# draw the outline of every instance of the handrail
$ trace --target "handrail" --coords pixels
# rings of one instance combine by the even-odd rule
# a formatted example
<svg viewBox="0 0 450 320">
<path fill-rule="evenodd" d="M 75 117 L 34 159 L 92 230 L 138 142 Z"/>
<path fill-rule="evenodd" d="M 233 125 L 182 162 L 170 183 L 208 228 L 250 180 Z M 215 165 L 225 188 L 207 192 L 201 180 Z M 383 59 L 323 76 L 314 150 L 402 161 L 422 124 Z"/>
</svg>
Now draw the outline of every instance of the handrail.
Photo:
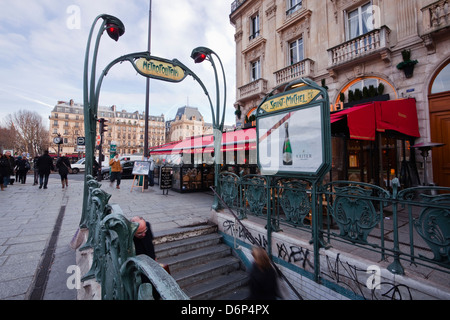
<svg viewBox="0 0 450 320">
<path fill-rule="evenodd" d="M 247 237 L 257 246 L 259 246 L 257 241 L 237 216 L 228 205 L 216 191 L 212 185 L 210 188 L 218 198 L 225 207 L 234 217 L 238 222 L 244 231 L 245 235 L 245 237 Z M 276 271 L 279 276 L 285 281 L 300 300 L 303 300 L 302 296 L 301 296 L 295 288 L 281 271 L 272 260 L 271 258 L 270 260 L 272 265 Z"/>
</svg>

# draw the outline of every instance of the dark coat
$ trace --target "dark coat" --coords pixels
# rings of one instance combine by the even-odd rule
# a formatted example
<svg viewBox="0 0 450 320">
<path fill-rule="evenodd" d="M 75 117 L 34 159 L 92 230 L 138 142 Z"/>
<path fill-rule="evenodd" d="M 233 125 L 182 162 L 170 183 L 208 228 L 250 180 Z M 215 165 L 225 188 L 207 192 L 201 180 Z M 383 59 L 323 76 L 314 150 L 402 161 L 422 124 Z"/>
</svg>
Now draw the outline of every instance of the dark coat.
<svg viewBox="0 0 450 320">
<path fill-rule="evenodd" d="M 10 169 L 10 165 L 8 159 L 5 157 L 7 156 L 0 156 L 0 178 L 7 177 L 9 177 Z M 0 180 L 0 184 L 3 184 L 3 180 Z"/>
<path fill-rule="evenodd" d="M 15 160 L 13 156 L 8 157 L 4 155 L 4 156 L 7 160 L 9 164 L 9 175 L 14 175 Z"/>
<path fill-rule="evenodd" d="M 276 271 L 271 267 L 267 268 L 269 269 L 261 270 L 254 262 L 249 275 L 250 300 L 276 300 L 277 296 L 277 278 Z"/>
<path fill-rule="evenodd" d="M 56 163 L 56 167 L 58 170 L 59 174 L 66 175 L 68 174 L 69 170 L 70 167 L 71 169 L 71 165 L 70 162 L 68 158 L 64 156 L 63 156 L 59 158 Z"/>
<path fill-rule="evenodd" d="M 17 170 L 20 172 L 26 172 L 30 169 L 30 165 L 27 159 L 17 159 L 16 162 Z"/>
<path fill-rule="evenodd" d="M 136 253 L 136 255 L 144 254 L 149 256 L 150 257 L 155 260 L 156 258 L 155 251 L 153 243 L 153 236 L 149 222 L 146 222 L 147 230 L 146 235 L 141 239 L 134 237 L 133 239 L 135 247 Z"/>
<path fill-rule="evenodd" d="M 40 157 L 39 158 L 37 162 L 37 166 L 40 174 L 50 174 L 50 172 L 55 170 L 52 158 L 47 154 L 45 154 Z"/>
</svg>

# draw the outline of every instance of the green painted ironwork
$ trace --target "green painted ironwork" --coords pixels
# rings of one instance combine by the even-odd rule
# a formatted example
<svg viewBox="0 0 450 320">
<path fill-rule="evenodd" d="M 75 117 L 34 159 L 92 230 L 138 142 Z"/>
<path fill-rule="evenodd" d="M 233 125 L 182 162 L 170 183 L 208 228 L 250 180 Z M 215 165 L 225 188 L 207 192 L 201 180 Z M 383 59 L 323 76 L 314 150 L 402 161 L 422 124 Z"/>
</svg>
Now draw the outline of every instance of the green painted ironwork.
<svg viewBox="0 0 450 320">
<path fill-rule="evenodd" d="M 382 260 L 393 260 L 386 269 L 395 274 L 404 274 L 403 261 L 424 266 L 450 274 L 450 188 L 438 187 L 417 187 L 400 190 L 398 178 L 392 181 L 392 190 L 387 190 L 375 185 L 351 181 L 336 181 L 314 187 L 314 182 L 292 178 L 281 178 L 271 181 L 270 177 L 251 175 L 240 177 L 233 175 L 233 182 L 223 189 L 221 195 L 233 194 L 233 204 L 240 204 L 232 209 L 246 214 L 238 217 L 243 220 L 249 215 L 267 220 L 267 237 L 269 248 L 271 241 L 271 233 L 280 231 L 281 224 L 303 230 L 311 233 L 311 242 L 314 246 L 315 269 L 321 268 L 315 263 L 319 258 L 319 248 L 327 249 L 335 243 L 342 242 L 379 253 Z M 409 251 L 402 245 L 399 233 L 400 229 L 409 231 Z M 321 270 L 315 270 L 315 275 L 319 275 Z M 398 224 L 401 215 L 402 223 Z M 423 248 L 426 243 L 429 249 Z M 222 172 L 221 179 L 225 176 Z"/>
<path fill-rule="evenodd" d="M 120 207 L 116 204 L 108 205 L 111 195 L 103 191 L 100 185 L 92 176 L 88 176 L 90 188 L 89 187 L 88 206 L 89 210 L 86 216 L 86 225 L 90 228 L 87 240 L 80 250 L 92 249 L 92 263 L 89 271 L 81 278 L 82 282 L 94 278 L 101 286 L 101 299 L 106 300 L 149 300 L 154 299 L 153 292 L 157 291 L 160 299 L 181 300 L 189 299 L 175 281 L 159 264 L 149 257 L 144 255 L 136 256 L 133 240 L 138 224 L 130 221 L 124 216 Z M 148 282 L 142 280 L 148 278 Z"/>
</svg>

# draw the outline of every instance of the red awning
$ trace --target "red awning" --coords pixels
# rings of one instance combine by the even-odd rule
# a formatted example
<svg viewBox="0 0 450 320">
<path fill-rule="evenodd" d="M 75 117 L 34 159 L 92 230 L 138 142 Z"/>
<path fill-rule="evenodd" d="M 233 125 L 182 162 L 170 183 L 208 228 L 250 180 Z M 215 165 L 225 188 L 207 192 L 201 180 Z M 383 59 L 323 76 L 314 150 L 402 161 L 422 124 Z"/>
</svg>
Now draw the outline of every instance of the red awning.
<svg viewBox="0 0 450 320">
<path fill-rule="evenodd" d="M 154 148 L 150 150 L 151 155 L 164 154 L 195 153 L 214 152 L 214 137 L 211 133 L 211 135 L 198 136 L 175 142 L 162 145 Z M 222 145 L 221 149 L 223 152 L 256 149 L 256 128 L 248 128 L 250 129 L 239 130 L 223 133 L 222 138 Z"/>
<path fill-rule="evenodd" d="M 376 123 L 377 131 L 383 132 L 386 130 L 393 130 L 414 137 L 420 137 L 420 134 L 418 126 L 418 120 L 415 99 L 406 99 L 402 100 L 396 100 L 381 102 L 374 102 L 376 114 Z"/>
<path fill-rule="evenodd" d="M 351 139 L 368 140 L 375 140 L 375 131 L 383 132 L 386 130 L 391 130 L 415 137 L 420 137 L 415 99 L 403 99 L 396 100 L 377 102 L 357 106 L 332 114 L 330 118 L 331 123 L 347 118 L 347 123 Z"/>
</svg>

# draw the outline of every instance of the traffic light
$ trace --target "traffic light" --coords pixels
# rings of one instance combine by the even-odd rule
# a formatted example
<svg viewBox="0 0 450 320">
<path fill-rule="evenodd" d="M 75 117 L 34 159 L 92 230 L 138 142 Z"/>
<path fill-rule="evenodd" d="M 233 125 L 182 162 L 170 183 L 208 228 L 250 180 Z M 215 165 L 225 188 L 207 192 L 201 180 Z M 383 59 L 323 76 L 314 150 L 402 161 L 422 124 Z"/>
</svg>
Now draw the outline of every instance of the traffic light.
<svg viewBox="0 0 450 320">
<path fill-rule="evenodd" d="M 199 63 L 203 62 L 206 58 L 207 57 L 206 54 L 205 54 L 201 52 L 195 52 L 192 57 L 193 58 L 195 63 Z"/>
<path fill-rule="evenodd" d="M 106 131 L 107 133 L 106 127 L 108 127 L 108 125 L 106 125 L 106 122 L 109 121 L 103 118 L 101 118 L 98 120 L 100 124 L 100 135 L 103 135 Z"/>
<path fill-rule="evenodd" d="M 106 29 L 109 36 L 111 38 L 116 41 L 124 34 L 124 29 L 119 27 L 118 25 L 111 23 L 110 23 L 106 25 Z"/>
</svg>

